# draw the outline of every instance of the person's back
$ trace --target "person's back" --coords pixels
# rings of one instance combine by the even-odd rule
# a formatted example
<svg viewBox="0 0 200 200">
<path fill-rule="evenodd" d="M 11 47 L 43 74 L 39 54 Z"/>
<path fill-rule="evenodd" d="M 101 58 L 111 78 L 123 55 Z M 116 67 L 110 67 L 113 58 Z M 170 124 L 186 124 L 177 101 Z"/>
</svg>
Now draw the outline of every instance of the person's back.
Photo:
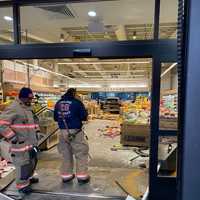
<svg viewBox="0 0 200 200">
<path fill-rule="evenodd" d="M 86 110 L 83 104 L 80 100 L 76 99 L 76 89 L 70 88 L 65 95 L 63 95 L 61 99 L 56 103 L 54 113 L 54 118 L 58 123 L 59 129 L 60 127 L 60 132 L 58 148 L 59 153 L 61 153 L 63 157 L 63 160 L 61 168 L 61 176 L 64 183 L 73 180 L 75 177 L 74 173 L 73 158 L 74 154 L 76 161 L 76 175 L 78 182 L 82 183 L 86 183 L 90 180 L 90 176 L 88 174 L 88 161 L 89 147 L 87 141 L 85 140 L 84 133 L 82 130 L 82 121 L 86 121 L 88 115 Z"/>
<path fill-rule="evenodd" d="M 54 114 L 54 118 L 58 123 L 58 125 L 60 129 L 67 129 L 65 128 L 72 129 L 81 129 L 82 127 L 82 121 L 86 121 L 87 119 L 87 112 L 82 102 L 74 97 L 70 95 L 67 94 L 63 96 L 61 100 L 58 101 L 55 107 Z M 65 126 L 65 121 L 67 125 L 67 127 L 65 127 Z"/>
</svg>

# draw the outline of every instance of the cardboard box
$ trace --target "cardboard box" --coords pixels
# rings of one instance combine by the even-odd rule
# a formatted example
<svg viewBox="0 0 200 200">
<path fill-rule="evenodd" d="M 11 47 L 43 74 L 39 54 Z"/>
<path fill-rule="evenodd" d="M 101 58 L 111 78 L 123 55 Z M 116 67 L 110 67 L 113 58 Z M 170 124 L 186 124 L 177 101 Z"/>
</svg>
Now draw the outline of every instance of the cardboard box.
<svg viewBox="0 0 200 200">
<path fill-rule="evenodd" d="M 121 141 L 120 141 L 122 145 L 135 146 L 144 147 L 148 147 L 149 145 L 150 128 L 149 125 L 136 125 L 131 123 L 125 122 L 121 125 Z"/>
</svg>

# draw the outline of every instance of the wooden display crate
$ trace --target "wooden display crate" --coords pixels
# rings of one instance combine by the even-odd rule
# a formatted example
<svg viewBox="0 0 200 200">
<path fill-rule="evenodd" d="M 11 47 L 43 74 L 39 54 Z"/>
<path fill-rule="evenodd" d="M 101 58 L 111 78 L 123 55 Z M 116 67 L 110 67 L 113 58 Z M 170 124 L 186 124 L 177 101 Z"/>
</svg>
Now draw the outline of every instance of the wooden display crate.
<svg viewBox="0 0 200 200">
<path fill-rule="evenodd" d="M 160 125 L 159 123 L 160 129 L 165 130 L 177 130 L 178 126 L 177 118 L 170 118 L 172 119 L 166 118 L 160 118 Z"/>
<path fill-rule="evenodd" d="M 149 125 L 137 125 L 127 122 L 123 122 L 121 126 L 121 141 L 120 141 L 122 145 L 133 146 L 144 147 L 148 147 L 149 145 L 150 128 Z"/>
</svg>

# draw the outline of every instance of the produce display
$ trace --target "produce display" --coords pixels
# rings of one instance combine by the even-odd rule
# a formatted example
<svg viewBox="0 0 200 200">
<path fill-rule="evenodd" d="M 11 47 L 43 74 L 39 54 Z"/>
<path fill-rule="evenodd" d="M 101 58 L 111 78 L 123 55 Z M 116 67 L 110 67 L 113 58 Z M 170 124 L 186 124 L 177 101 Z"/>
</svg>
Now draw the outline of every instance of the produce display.
<svg viewBox="0 0 200 200">
<path fill-rule="evenodd" d="M 169 119 L 177 118 L 177 94 L 173 94 L 175 95 L 166 95 L 161 98 L 160 111 L 160 118 L 164 118 Z"/>
<path fill-rule="evenodd" d="M 150 102 L 147 97 L 137 97 L 135 102 L 133 103 L 127 102 L 129 103 L 123 103 L 123 106 L 121 110 L 122 117 L 124 122 L 129 122 L 135 124 L 149 124 L 150 112 Z"/>
<path fill-rule="evenodd" d="M 7 101 L 0 104 L 0 111 L 3 111 L 6 107 L 12 103 L 12 101 L 10 100 Z"/>
<path fill-rule="evenodd" d="M 128 122 L 135 124 L 149 124 L 150 120 L 150 100 L 147 99 L 147 97 L 138 97 L 134 103 L 129 103 L 131 102 L 125 103 L 123 103 L 123 107 L 121 109 L 121 113 L 123 117 L 123 121 Z M 168 98 L 164 97 L 164 99 L 161 99 L 160 106 L 160 119 L 177 119 L 176 102 L 177 101 L 169 101 L 165 100 Z"/>
</svg>

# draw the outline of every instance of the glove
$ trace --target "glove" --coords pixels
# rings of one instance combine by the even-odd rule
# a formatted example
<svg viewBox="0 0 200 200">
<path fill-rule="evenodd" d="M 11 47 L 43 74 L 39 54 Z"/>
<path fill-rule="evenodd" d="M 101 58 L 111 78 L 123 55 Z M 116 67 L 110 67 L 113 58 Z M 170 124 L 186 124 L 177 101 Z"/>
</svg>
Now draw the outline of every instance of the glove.
<svg viewBox="0 0 200 200">
<path fill-rule="evenodd" d="M 37 149 L 37 147 L 33 147 L 29 152 L 30 159 L 37 158 L 38 147 Z"/>
</svg>

